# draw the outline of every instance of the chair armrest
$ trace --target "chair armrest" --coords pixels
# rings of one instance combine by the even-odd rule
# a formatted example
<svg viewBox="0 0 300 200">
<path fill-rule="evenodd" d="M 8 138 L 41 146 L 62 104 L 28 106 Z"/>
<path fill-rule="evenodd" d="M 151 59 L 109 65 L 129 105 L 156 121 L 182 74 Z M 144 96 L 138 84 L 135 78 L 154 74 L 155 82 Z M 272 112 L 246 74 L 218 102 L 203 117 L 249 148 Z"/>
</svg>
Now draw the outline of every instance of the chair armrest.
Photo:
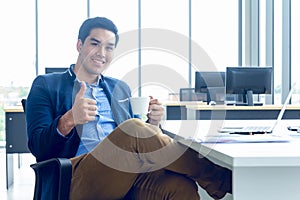
<svg viewBox="0 0 300 200">
<path fill-rule="evenodd" d="M 45 194 L 47 194 L 47 199 L 58 199 L 62 200 L 64 199 L 68 199 L 69 195 L 71 179 L 72 175 L 72 165 L 70 160 L 66 158 L 53 158 L 48 160 L 42 161 L 29 166 L 34 170 L 36 178 L 35 183 L 34 200 L 40 200 L 46 198 Z M 51 197 L 48 195 L 52 195 Z"/>
</svg>

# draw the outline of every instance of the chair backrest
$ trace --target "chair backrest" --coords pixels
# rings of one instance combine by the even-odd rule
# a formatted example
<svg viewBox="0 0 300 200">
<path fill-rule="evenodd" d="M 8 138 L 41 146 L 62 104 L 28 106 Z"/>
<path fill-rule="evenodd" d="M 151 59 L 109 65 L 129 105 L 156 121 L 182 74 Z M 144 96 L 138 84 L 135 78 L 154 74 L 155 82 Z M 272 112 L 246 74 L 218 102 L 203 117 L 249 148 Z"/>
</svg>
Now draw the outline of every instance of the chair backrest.
<svg viewBox="0 0 300 200">
<path fill-rule="evenodd" d="M 47 199 L 54 200 L 69 200 L 69 193 L 72 174 L 72 165 L 70 159 L 64 158 L 53 158 L 48 160 L 40 162 L 35 163 L 29 166 L 35 171 L 35 177 L 34 200 L 49 200 Z M 21 102 L 24 112 L 26 112 L 26 99 L 22 99 Z"/>
<path fill-rule="evenodd" d="M 24 112 L 26 112 L 26 99 L 22 99 L 21 102 Z"/>
</svg>

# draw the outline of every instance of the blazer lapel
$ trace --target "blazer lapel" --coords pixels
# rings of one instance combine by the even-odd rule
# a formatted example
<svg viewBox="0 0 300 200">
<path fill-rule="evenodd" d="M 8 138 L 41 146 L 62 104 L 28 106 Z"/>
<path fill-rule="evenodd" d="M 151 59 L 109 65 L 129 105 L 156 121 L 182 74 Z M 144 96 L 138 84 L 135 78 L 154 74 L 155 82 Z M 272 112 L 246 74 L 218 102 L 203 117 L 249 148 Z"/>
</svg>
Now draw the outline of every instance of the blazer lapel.
<svg viewBox="0 0 300 200">
<path fill-rule="evenodd" d="M 119 102 L 119 99 L 115 98 L 121 91 L 120 90 L 119 91 L 117 86 L 113 88 L 113 89 L 108 86 L 105 82 L 106 81 L 100 81 L 100 83 L 99 83 L 102 87 L 110 103 L 111 107 L 115 122 L 116 122 L 118 126 L 120 124 L 127 119 L 131 118 L 128 112 L 128 110 L 126 110 L 124 106 L 123 107 L 120 105 L 124 104 L 122 105 L 126 104 L 126 102 Z M 111 92 L 111 88 L 113 91 L 114 92 Z M 129 101 L 128 98 L 127 101 Z"/>
</svg>

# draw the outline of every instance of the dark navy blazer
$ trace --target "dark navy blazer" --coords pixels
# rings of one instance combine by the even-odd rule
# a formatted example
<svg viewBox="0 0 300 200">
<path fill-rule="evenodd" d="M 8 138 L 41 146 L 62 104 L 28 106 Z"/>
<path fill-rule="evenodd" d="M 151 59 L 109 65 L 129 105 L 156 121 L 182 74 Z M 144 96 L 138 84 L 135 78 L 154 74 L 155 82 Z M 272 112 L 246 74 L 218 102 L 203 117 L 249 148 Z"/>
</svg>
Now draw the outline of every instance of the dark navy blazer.
<svg viewBox="0 0 300 200">
<path fill-rule="evenodd" d="M 71 133 L 66 137 L 61 136 L 56 130 L 59 118 L 65 113 L 72 108 L 72 102 L 80 87 L 77 81 L 75 81 L 76 77 L 71 66 L 65 73 L 53 73 L 44 75 L 40 75 L 35 78 L 26 101 L 26 119 L 27 123 L 28 145 L 30 150 L 39 162 L 40 161 L 56 157 L 61 157 L 70 158 L 75 156 L 80 142 L 80 132 L 82 125 L 72 129 Z M 124 81 L 109 77 L 101 76 L 101 80 L 99 83 L 103 88 L 107 96 L 110 103 L 114 119 L 117 125 L 128 119 L 133 117 L 129 99 L 131 95 L 131 91 L 128 85 Z"/>
</svg>

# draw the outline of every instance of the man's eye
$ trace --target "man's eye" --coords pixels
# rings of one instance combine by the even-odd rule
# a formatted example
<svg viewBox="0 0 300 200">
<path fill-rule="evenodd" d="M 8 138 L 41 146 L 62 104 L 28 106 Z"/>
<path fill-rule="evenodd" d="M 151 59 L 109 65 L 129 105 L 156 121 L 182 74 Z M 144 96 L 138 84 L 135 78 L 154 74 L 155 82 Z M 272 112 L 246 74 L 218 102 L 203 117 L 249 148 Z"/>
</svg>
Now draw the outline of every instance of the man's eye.
<svg viewBox="0 0 300 200">
<path fill-rule="evenodd" d="M 113 47 L 109 46 L 105 48 L 108 50 L 106 51 L 113 51 L 115 49 Z"/>
<path fill-rule="evenodd" d="M 91 43 L 91 45 L 96 46 L 100 45 L 98 44 L 100 43 Z"/>
</svg>

